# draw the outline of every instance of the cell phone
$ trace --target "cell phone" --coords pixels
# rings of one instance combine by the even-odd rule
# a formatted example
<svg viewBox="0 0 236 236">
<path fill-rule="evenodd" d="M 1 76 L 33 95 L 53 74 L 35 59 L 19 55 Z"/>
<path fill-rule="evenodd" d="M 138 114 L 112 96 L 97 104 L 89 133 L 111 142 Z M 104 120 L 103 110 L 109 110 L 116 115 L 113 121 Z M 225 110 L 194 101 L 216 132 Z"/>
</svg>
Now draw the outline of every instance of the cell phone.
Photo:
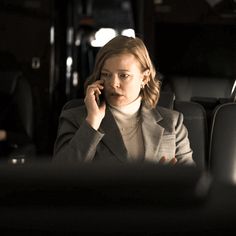
<svg viewBox="0 0 236 236">
<path fill-rule="evenodd" d="M 96 101 L 99 107 L 105 100 L 105 99 L 103 91 L 101 91 L 101 94 L 96 97 Z"/>
</svg>

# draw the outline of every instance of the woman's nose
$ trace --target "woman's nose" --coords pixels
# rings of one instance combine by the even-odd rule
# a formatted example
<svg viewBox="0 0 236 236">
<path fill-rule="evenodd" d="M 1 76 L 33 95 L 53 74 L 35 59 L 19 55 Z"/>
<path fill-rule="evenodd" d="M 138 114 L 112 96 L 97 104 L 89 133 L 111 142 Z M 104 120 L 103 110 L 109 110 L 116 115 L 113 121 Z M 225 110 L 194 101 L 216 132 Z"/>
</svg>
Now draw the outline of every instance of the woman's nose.
<svg viewBox="0 0 236 236">
<path fill-rule="evenodd" d="M 120 85 L 120 81 L 117 75 L 114 74 L 114 76 L 113 74 L 110 80 L 110 85 L 113 87 L 119 87 Z"/>
</svg>

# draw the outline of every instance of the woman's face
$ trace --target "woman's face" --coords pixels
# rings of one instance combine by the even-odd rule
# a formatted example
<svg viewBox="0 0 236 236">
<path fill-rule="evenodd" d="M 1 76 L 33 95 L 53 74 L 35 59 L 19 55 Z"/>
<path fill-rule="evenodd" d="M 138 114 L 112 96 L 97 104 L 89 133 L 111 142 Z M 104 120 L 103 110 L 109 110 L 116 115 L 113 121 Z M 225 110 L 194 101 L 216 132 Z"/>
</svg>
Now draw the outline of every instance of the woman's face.
<svg viewBox="0 0 236 236">
<path fill-rule="evenodd" d="M 100 79 L 104 80 L 104 84 L 105 96 L 106 100 L 110 105 L 117 106 L 123 106 L 131 103 L 139 97 L 141 86 L 143 82 L 144 74 L 141 70 L 140 64 L 135 57 L 131 54 L 121 54 L 119 55 L 115 55 L 107 59 L 104 64 L 101 71 L 101 75 Z"/>
</svg>

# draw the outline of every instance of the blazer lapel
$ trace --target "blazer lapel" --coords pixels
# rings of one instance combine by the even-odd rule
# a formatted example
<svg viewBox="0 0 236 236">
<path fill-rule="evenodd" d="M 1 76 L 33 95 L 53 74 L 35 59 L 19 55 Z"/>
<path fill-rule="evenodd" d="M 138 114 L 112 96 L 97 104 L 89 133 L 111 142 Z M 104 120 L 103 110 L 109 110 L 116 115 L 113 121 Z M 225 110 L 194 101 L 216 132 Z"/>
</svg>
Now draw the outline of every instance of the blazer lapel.
<svg viewBox="0 0 236 236">
<path fill-rule="evenodd" d="M 162 138 L 164 132 L 164 128 L 158 124 L 158 121 L 162 120 L 162 118 L 160 114 L 159 114 L 157 110 L 150 110 L 145 107 L 146 106 L 142 106 L 142 119 L 143 117 L 142 126 L 143 138 L 145 150 L 145 160 L 150 161 L 155 161 L 157 156 L 160 145 L 160 142 Z"/>
<path fill-rule="evenodd" d="M 106 112 L 106 114 L 101 124 L 100 129 L 101 131 L 105 133 L 104 137 L 103 137 L 102 141 L 118 159 L 123 162 L 126 161 L 127 161 L 127 151 L 124 144 L 121 134 L 113 116 L 110 110 L 107 107 Z"/>
</svg>

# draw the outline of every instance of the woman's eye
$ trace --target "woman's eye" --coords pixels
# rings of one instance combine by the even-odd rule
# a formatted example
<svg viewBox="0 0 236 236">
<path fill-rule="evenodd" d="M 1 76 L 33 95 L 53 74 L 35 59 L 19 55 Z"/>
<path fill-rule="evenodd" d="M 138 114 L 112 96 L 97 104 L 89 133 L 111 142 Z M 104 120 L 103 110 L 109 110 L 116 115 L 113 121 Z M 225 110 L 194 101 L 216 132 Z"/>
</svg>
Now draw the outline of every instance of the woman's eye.
<svg viewBox="0 0 236 236">
<path fill-rule="evenodd" d="M 127 74 L 121 74 L 118 76 L 122 79 L 126 79 L 130 76 Z"/>
<path fill-rule="evenodd" d="M 109 77 L 109 73 L 105 72 L 103 72 L 102 71 L 101 76 L 107 78 Z"/>
</svg>

